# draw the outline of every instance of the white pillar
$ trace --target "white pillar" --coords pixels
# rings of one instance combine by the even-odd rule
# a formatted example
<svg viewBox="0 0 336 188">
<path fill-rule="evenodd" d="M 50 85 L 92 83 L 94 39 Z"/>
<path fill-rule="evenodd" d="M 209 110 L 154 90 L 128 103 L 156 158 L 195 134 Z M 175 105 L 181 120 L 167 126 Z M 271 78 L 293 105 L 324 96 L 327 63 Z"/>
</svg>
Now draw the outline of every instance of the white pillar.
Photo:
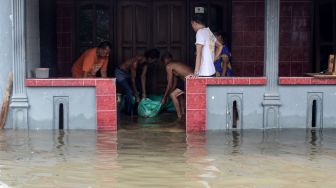
<svg viewBox="0 0 336 188">
<path fill-rule="evenodd" d="M 278 90 L 278 81 L 279 59 L 279 31 L 280 9 L 280 0 L 265 0 L 265 50 L 264 48 L 265 62 L 264 66 L 265 68 L 265 75 L 267 79 L 267 85 L 263 103 L 264 112 L 264 116 L 263 123 L 264 128 L 279 128 L 279 109 L 281 105 L 280 98 Z"/>
<path fill-rule="evenodd" d="M 0 49 L 0 104 L 2 104 L 3 98 L 3 94 L 6 89 L 7 85 L 7 81 L 9 72 L 12 70 L 12 23 L 11 0 L 3 0 L 1 1 L 0 12 L 0 42 L 1 40 Z"/>
<path fill-rule="evenodd" d="M 13 22 L 13 55 L 13 72 L 13 94 L 11 102 L 12 116 L 12 124 L 13 128 L 28 128 L 28 108 L 29 106 L 25 88 L 24 83 L 26 76 L 26 48 L 25 43 L 26 45 L 25 18 L 25 4 L 26 0 L 12 0 Z"/>
</svg>

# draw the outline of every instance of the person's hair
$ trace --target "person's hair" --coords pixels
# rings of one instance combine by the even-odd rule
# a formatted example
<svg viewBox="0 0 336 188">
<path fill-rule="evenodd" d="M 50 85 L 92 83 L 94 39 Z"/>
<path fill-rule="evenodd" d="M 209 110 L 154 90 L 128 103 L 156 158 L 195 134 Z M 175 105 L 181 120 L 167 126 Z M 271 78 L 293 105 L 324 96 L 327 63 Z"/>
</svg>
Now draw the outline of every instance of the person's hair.
<svg viewBox="0 0 336 188">
<path fill-rule="evenodd" d="M 206 20 L 204 14 L 196 13 L 198 14 L 194 14 L 191 19 L 191 21 L 193 21 L 197 23 L 202 25 L 207 26 L 206 24 Z"/>
<path fill-rule="evenodd" d="M 164 60 L 168 58 L 172 59 L 173 57 L 171 53 L 167 52 L 165 52 L 161 57 L 161 61 L 164 62 Z"/>
<path fill-rule="evenodd" d="M 227 37 L 226 32 L 222 31 L 215 31 L 214 34 L 216 36 L 221 36 L 222 38 L 224 43 L 226 44 L 227 42 Z"/>
<path fill-rule="evenodd" d="M 160 51 L 158 49 L 154 48 L 154 49 L 147 50 L 144 54 L 145 58 L 158 59 L 160 58 Z"/>
<path fill-rule="evenodd" d="M 105 42 L 101 42 L 98 46 L 98 48 L 104 49 L 107 48 L 111 49 L 111 43 L 108 41 L 103 41 Z"/>
</svg>

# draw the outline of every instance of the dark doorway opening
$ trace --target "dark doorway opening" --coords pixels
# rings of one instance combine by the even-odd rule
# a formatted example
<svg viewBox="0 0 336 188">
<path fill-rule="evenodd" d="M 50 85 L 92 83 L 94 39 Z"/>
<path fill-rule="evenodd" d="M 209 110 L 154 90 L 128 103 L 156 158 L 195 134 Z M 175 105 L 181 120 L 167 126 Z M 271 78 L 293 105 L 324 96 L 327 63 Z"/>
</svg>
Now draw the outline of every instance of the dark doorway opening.
<svg viewBox="0 0 336 188">
<path fill-rule="evenodd" d="M 315 46 L 315 72 L 326 71 L 328 68 L 328 63 L 329 55 L 336 54 L 336 1 L 332 0 L 322 0 L 318 1 L 314 1 L 314 12 L 315 16 L 314 20 L 315 32 L 314 30 Z"/>
<path fill-rule="evenodd" d="M 235 101 L 233 102 L 233 106 L 232 113 L 233 111 L 232 122 L 233 120 L 232 124 L 232 128 L 235 129 L 238 127 L 238 122 L 239 118 L 238 114 L 237 101 Z"/>
<path fill-rule="evenodd" d="M 312 104 L 312 128 L 316 128 L 316 124 L 317 114 L 317 102 L 315 99 Z"/>
<path fill-rule="evenodd" d="M 62 102 L 59 106 L 59 130 L 64 130 L 64 106 Z"/>
</svg>

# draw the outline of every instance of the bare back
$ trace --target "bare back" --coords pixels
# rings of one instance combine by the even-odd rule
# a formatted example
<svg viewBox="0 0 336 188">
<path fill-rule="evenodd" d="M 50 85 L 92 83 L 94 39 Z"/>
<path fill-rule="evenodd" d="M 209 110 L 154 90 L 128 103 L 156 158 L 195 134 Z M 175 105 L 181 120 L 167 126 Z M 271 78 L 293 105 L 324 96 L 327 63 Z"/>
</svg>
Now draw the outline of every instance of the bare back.
<svg viewBox="0 0 336 188">
<path fill-rule="evenodd" d="M 138 56 L 131 58 L 127 60 L 121 64 L 119 66 L 120 69 L 124 71 L 128 72 L 133 64 L 139 62 L 139 59 L 140 61 L 142 57 L 141 56 Z"/>
<path fill-rule="evenodd" d="M 183 63 L 179 62 L 170 62 L 167 66 L 171 67 L 170 68 L 173 72 L 173 74 L 183 80 L 185 80 L 185 77 L 193 73 L 192 68 L 187 65 Z"/>
</svg>

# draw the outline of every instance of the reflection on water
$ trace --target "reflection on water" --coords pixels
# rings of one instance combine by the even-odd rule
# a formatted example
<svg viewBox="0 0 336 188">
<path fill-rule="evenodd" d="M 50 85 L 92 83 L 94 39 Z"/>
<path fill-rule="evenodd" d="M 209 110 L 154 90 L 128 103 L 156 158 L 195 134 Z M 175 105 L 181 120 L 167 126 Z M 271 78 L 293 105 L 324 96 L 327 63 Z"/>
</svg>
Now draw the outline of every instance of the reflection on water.
<svg viewBox="0 0 336 188">
<path fill-rule="evenodd" d="M 108 132 L 80 131 L 20 131 L 8 130 L 0 131 L 0 188 L 7 186 L 12 187 L 193 187 L 266 187 L 326 187 L 336 187 L 336 181 L 334 177 L 336 170 L 336 130 L 297 130 L 233 131 L 229 130 L 225 131 L 188 134 L 182 131 L 165 128 L 144 127 L 136 129 L 128 130 L 122 129 L 118 133 Z"/>
</svg>

